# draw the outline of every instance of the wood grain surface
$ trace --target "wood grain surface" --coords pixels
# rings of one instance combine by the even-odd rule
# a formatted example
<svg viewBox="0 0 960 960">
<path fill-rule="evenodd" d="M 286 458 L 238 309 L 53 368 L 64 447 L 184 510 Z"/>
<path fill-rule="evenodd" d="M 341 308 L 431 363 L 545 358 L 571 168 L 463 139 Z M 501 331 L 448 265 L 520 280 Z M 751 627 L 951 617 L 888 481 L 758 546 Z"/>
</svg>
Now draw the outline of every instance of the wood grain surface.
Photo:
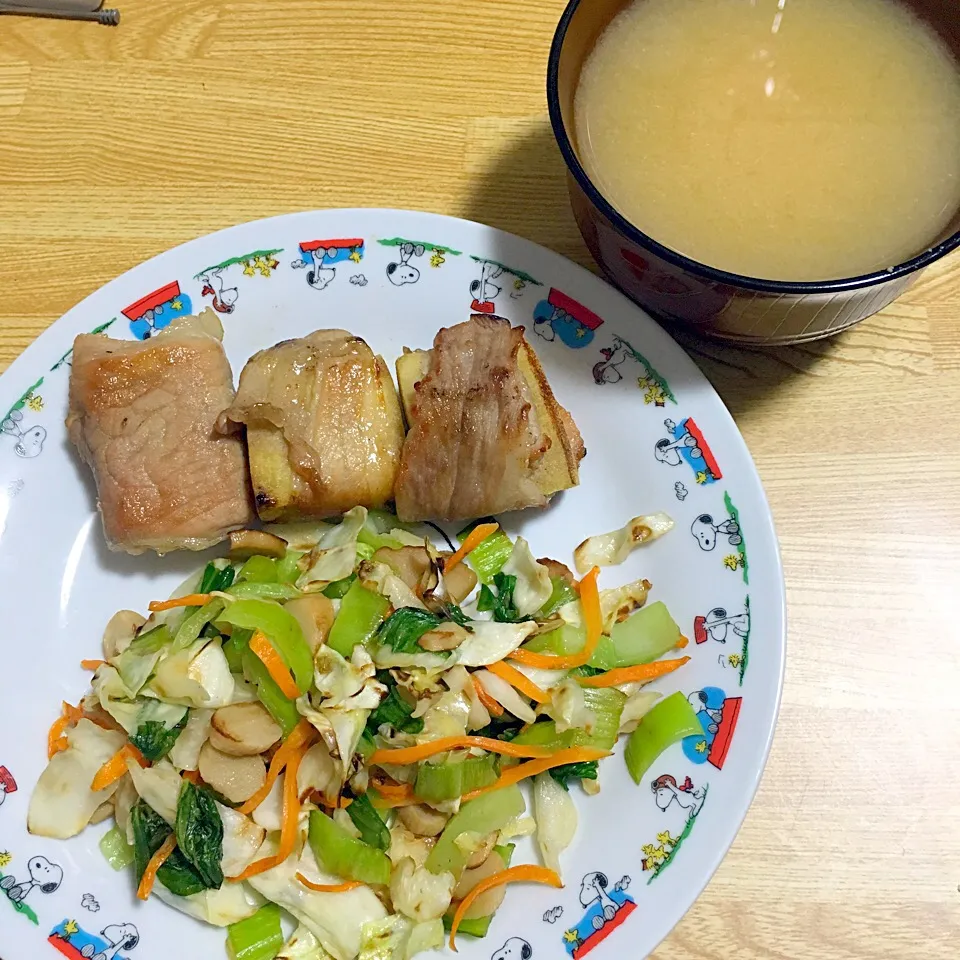
<svg viewBox="0 0 960 960">
<path fill-rule="evenodd" d="M 786 684 L 779 728 L 762 786 L 737 841 L 702 897 L 654 955 L 659 960 L 957 960 L 960 950 L 960 257 L 931 270 L 884 314 L 833 340 L 765 352 L 744 351 L 679 337 L 731 408 L 757 461 L 777 521 L 788 585 L 789 639 Z M 548 126 L 544 90 L 546 55 L 563 0 L 448 2 L 413 0 L 119 0 L 124 22 L 116 29 L 0 16 L 0 366 L 5 366 L 43 329 L 102 283 L 175 244 L 241 221 L 290 211 L 351 205 L 417 208 L 471 218 L 524 235 L 590 266 L 566 200 L 563 165 Z"/>
</svg>

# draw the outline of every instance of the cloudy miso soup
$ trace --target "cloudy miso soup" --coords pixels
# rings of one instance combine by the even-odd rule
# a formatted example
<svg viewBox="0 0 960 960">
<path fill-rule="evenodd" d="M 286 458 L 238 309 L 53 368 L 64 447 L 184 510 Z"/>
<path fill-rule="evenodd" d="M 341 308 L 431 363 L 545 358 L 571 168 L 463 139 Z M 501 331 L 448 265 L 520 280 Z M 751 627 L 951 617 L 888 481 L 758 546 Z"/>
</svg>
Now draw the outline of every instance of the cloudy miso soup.
<svg viewBox="0 0 960 960">
<path fill-rule="evenodd" d="M 608 25 L 584 65 L 575 100 L 577 154 L 597 188 L 636 227 L 668 247 L 711 266 L 758 278 L 799 281 L 844 278 L 899 264 L 922 251 L 940 236 L 960 207 L 960 67 L 938 34 L 895 0 L 634 0 Z"/>
</svg>

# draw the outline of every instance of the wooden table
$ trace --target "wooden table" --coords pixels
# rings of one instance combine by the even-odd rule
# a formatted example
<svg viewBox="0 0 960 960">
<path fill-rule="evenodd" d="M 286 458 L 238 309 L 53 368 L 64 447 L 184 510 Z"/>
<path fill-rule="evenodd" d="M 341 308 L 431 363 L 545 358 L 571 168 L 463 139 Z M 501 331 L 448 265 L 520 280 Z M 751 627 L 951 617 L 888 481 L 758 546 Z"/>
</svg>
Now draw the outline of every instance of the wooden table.
<svg viewBox="0 0 960 960">
<path fill-rule="evenodd" d="M 778 733 L 758 797 L 733 848 L 702 897 L 655 955 L 658 960 L 957 960 L 960 943 L 960 631 L 960 258 L 930 271 L 900 302 L 841 338 L 794 348 L 755 353 L 682 339 L 733 411 L 756 459 L 777 520 L 788 584 L 790 637 L 786 687 Z M 567 205 L 563 166 L 548 125 L 544 93 L 545 55 L 564 0 L 425 3 L 421 0 L 119 0 L 124 19 L 120 29 L 0 17 L 0 364 L 5 365 L 53 320 L 106 281 L 174 244 L 241 221 L 301 209 L 358 205 L 417 208 L 468 217 L 519 233 L 591 266 Z"/>
</svg>

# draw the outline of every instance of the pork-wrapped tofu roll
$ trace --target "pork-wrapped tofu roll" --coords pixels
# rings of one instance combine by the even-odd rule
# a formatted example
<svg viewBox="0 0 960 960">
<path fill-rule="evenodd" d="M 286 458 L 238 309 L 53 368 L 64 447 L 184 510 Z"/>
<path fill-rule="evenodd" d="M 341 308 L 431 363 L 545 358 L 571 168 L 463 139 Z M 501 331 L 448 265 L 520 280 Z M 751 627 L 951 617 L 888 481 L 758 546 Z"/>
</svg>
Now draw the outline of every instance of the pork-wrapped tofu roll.
<svg viewBox="0 0 960 960">
<path fill-rule="evenodd" d="M 80 334 L 74 342 L 67 429 L 82 458 L 93 470 L 106 540 L 111 549 L 137 554 L 149 549 L 161 553 L 179 549 L 201 550 L 222 540 L 230 531 L 247 526 L 253 517 L 243 437 L 222 435 L 215 429 L 218 417 L 234 397 L 232 372 L 221 342 L 223 328 L 212 310 L 199 316 L 178 320 L 149 341 L 119 341 L 99 335 Z"/>
<path fill-rule="evenodd" d="M 511 328 L 509 320 L 476 314 L 469 321 L 438 331 L 431 351 L 406 352 L 397 362 L 397 376 L 410 429 L 405 441 L 395 495 L 398 516 L 405 521 L 429 519 L 470 519 L 547 503 L 551 495 L 579 483 L 579 463 L 586 451 L 571 415 L 557 403 L 532 348 L 526 343 L 523 327 Z"/>
<path fill-rule="evenodd" d="M 357 506 L 380 507 L 392 499 L 404 432 L 399 400 L 388 366 L 363 340 L 343 330 L 319 330 L 303 338 L 281 342 L 252 356 L 242 371 L 235 401 L 221 422 L 246 424 L 251 477 L 257 512 L 263 521 L 287 521 L 334 516 Z"/>
</svg>

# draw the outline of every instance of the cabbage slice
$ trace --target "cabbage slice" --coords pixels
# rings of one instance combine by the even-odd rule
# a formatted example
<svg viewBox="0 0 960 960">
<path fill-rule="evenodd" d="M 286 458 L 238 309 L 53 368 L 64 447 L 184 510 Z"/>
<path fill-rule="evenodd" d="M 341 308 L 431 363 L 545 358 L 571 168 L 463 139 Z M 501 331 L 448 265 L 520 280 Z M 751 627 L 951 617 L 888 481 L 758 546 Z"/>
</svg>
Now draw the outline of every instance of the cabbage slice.
<svg viewBox="0 0 960 960">
<path fill-rule="evenodd" d="M 587 538 L 574 551 L 576 569 L 581 574 L 585 574 L 594 566 L 602 567 L 616 565 L 622 563 L 634 549 L 658 539 L 673 528 L 674 522 L 665 512 L 651 515 L 634 517 L 621 528 L 617 530 Z"/>
<path fill-rule="evenodd" d="M 119 785 L 119 781 L 97 792 L 90 790 L 90 785 L 97 772 L 126 742 L 126 737 L 118 731 L 105 730 L 85 718 L 65 734 L 69 744 L 66 749 L 54 755 L 41 775 L 31 796 L 28 812 L 28 829 L 31 834 L 59 839 L 64 839 L 77 835 L 86 827 L 97 808 L 112 797 Z"/>
</svg>

